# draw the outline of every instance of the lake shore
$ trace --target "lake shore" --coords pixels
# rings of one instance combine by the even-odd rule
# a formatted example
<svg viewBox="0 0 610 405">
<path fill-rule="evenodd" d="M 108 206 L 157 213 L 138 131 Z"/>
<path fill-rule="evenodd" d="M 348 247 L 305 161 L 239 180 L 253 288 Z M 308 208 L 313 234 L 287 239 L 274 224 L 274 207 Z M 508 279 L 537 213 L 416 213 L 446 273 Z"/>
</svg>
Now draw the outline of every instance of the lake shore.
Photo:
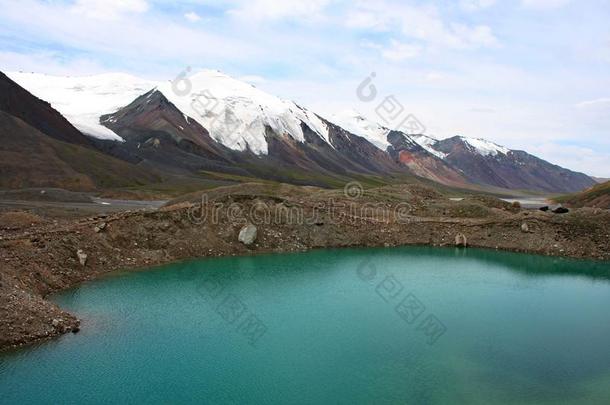
<svg viewBox="0 0 610 405">
<path fill-rule="evenodd" d="M 78 330 L 79 320 L 45 298 L 52 293 L 73 287 L 116 270 L 135 270 L 191 258 L 301 251 L 318 248 L 403 246 L 408 245 L 455 246 L 458 240 L 469 246 L 552 256 L 610 261 L 610 211 L 596 209 L 579 209 L 563 215 L 526 209 L 493 198 L 472 196 L 456 202 L 430 189 L 411 186 L 381 188 L 354 195 L 308 187 L 281 186 L 271 189 L 266 185 L 253 184 L 217 189 L 205 195 L 197 194 L 186 196 L 161 209 L 100 215 L 78 219 L 54 219 L 23 213 L 5 213 L 0 232 L 0 349 L 15 347 Z M 248 222 L 257 227 L 256 241 L 247 246 L 238 240 L 240 232 Z"/>
</svg>

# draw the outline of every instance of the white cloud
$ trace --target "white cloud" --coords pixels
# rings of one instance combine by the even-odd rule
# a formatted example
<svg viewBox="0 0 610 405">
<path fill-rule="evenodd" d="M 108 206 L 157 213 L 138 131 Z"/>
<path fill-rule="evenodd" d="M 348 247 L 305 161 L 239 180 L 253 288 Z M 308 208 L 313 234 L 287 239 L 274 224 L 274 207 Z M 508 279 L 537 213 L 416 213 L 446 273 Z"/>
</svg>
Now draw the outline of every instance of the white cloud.
<svg viewBox="0 0 610 405">
<path fill-rule="evenodd" d="M 434 72 L 428 72 L 424 75 L 424 79 L 429 82 L 434 82 L 442 80 L 446 77 L 445 76 L 443 73 L 432 71 Z"/>
<path fill-rule="evenodd" d="M 604 41 L 599 50 L 599 59 L 600 59 L 606 62 L 610 63 L 610 38 L 609 38 Z"/>
<path fill-rule="evenodd" d="M 481 106 L 477 107 L 474 107 L 469 110 L 472 112 L 478 113 L 489 114 L 495 113 L 498 111 L 493 108 L 489 107 L 484 107 L 486 106 L 480 107 Z"/>
<path fill-rule="evenodd" d="M 137 13 L 143 13 L 148 11 L 149 6 L 146 0 L 77 0 L 72 8 L 72 12 L 82 15 L 88 18 L 103 20 L 118 20 L 126 14 Z"/>
<path fill-rule="evenodd" d="M 526 8 L 537 9 L 543 10 L 544 9 L 550 9 L 559 8 L 564 6 L 568 4 L 572 0 L 522 0 L 521 2 L 522 6 Z"/>
<path fill-rule="evenodd" d="M 421 46 L 412 44 L 404 43 L 395 40 L 391 40 L 390 46 L 386 48 L 381 50 L 381 55 L 386 59 L 393 62 L 402 61 L 413 58 L 417 56 L 421 53 Z"/>
<path fill-rule="evenodd" d="M 495 5 L 496 0 L 460 0 L 460 7 L 467 11 L 478 11 Z"/>
<path fill-rule="evenodd" d="M 298 17 L 313 20 L 320 17 L 319 13 L 324 10 L 331 0 L 310 0 L 306 1 L 300 0 L 252 0 L 240 2 L 228 12 L 229 14 L 243 20 L 250 21 L 279 20 L 287 18 L 296 18 Z"/>
<path fill-rule="evenodd" d="M 84 14 L 79 18 L 67 18 L 66 14 L 74 10 L 73 6 L 66 6 L 56 2 L 49 3 L 31 0 L 22 0 L 18 2 L 0 0 L 0 8 L 2 12 L 3 30 L 11 35 L 31 40 L 46 41 L 59 44 L 64 48 L 77 50 L 81 53 L 98 55 L 104 59 L 134 66 L 139 70 L 155 69 L 170 60 L 183 65 L 205 59 L 209 67 L 219 66 L 219 61 L 229 58 L 236 62 L 247 60 L 260 50 L 256 44 L 248 43 L 222 33 L 188 27 L 157 15 L 148 13 L 130 18 L 128 23 L 122 18 L 108 18 L 112 15 L 116 16 L 116 10 L 103 15 L 106 20 L 103 24 L 98 23 L 101 14 L 90 15 Z M 111 0 L 111 4 L 124 4 L 116 0 Z"/>
<path fill-rule="evenodd" d="M 384 45 L 370 41 L 363 41 L 361 44 L 362 47 L 372 49 L 378 51 L 381 56 L 386 60 L 392 62 L 399 62 L 419 56 L 422 52 L 422 48 L 420 45 L 409 43 L 404 43 L 392 38 L 388 45 Z"/>
<path fill-rule="evenodd" d="M 499 42 L 493 34 L 491 29 L 489 26 L 479 25 L 474 27 L 470 27 L 462 24 L 451 24 L 454 34 L 451 40 L 456 48 L 467 48 L 490 47 L 497 46 Z"/>
<path fill-rule="evenodd" d="M 382 2 L 378 3 L 360 2 L 356 7 L 348 13 L 345 23 L 349 28 L 396 32 L 407 38 L 421 41 L 430 46 L 457 49 L 472 49 L 496 46 L 499 42 L 488 25 L 470 25 L 452 22 L 445 22 L 437 8 L 433 6 L 415 6 L 399 3 Z"/>
<path fill-rule="evenodd" d="M 24 54 L 7 51 L 0 51 L 0 65 L 3 71 L 18 71 L 42 73 L 65 76 L 74 75 L 86 75 L 106 72 L 107 69 L 99 65 L 96 61 L 84 58 L 75 58 L 67 60 L 63 59 L 60 55 L 55 52 L 43 52 Z M 45 70 L 40 70 L 43 65 Z"/>
<path fill-rule="evenodd" d="M 189 21 L 195 23 L 193 22 L 197 22 L 201 20 L 201 18 L 197 13 L 193 12 L 189 12 L 183 15 Z"/>
<path fill-rule="evenodd" d="M 345 25 L 349 28 L 364 29 L 368 29 L 378 31 L 385 31 L 389 29 L 387 22 L 383 15 L 376 13 L 369 12 L 361 10 L 357 10 L 349 13 L 346 18 Z"/>
<path fill-rule="evenodd" d="M 610 98 L 600 98 L 598 99 L 592 100 L 580 102 L 581 103 L 576 104 L 577 107 L 582 109 L 599 108 L 606 108 L 610 109 Z"/>
</svg>

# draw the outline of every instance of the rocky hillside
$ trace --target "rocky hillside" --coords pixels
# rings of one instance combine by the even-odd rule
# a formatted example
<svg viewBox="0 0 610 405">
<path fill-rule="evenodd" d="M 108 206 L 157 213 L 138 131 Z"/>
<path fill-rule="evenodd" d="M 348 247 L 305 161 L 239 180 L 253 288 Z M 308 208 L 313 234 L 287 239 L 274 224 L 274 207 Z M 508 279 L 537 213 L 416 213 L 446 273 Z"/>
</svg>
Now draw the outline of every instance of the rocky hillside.
<svg viewBox="0 0 610 405">
<path fill-rule="evenodd" d="M 595 186 L 583 192 L 558 198 L 555 200 L 571 207 L 592 207 L 597 208 L 610 209 L 610 182 L 606 182 Z"/>
<path fill-rule="evenodd" d="M 443 159 L 464 174 L 470 182 L 483 185 L 490 185 L 510 189 L 533 190 L 548 192 L 572 192 L 582 190 L 595 184 L 592 178 L 584 174 L 571 171 L 545 161 L 523 151 L 517 151 L 508 149 L 484 140 L 461 137 L 455 137 L 439 141 L 430 146 L 444 155 Z"/>
</svg>

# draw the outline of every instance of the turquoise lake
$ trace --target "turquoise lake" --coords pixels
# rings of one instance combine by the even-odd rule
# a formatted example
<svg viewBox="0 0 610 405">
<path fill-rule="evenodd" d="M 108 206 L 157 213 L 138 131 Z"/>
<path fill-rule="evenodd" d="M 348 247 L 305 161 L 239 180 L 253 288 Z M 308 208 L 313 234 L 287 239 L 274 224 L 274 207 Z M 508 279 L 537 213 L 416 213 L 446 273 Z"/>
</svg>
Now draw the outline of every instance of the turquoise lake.
<svg viewBox="0 0 610 405">
<path fill-rule="evenodd" d="M 204 403 L 209 404 L 438 404 L 470 403 L 530 404 L 610 404 L 610 263 L 597 263 L 473 249 L 463 250 L 410 247 L 406 248 L 325 250 L 304 253 L 206 259 L 165 266 L 141 272 L 114 274 L 51 298 L 82 319 L 82 332 L 0 355 L 0 404 Z"/>
</svg>

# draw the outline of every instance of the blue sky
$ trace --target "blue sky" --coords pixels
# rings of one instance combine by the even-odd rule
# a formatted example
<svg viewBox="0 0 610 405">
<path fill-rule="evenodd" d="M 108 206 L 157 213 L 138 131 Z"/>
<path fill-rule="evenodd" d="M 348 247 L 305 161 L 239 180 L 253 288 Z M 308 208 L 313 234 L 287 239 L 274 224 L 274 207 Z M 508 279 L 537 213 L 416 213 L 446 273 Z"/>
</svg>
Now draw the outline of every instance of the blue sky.
<svg viewBox="0 0 610 405">
<path fill-rule="evenodd" d="M 374 119 L 374 104 L 362 102 L 356 96 L 356 87 L 372 72 L 376 73 L 374 84 L 381 95 L 393 95 L 426 126 L 428 134 L 442 138 L 458 134 L 489 139 L 512 148 L 524 149 L 553 162 L 594 175 L 610 178 L 610 2 L 601 0 L 479 0 L 435 1 L 249 0 L 189 0 L 168 2 L 156 0 L 0 0 L 0 70 L 20 70 L 54 74 L 75 75 L 120 71 L 156 79 L 171 79 L 186 67 L 218 69 L 282 97 L 293 99 L 325 116 L 344 109 L 355 109 Z"/>
</svg>

